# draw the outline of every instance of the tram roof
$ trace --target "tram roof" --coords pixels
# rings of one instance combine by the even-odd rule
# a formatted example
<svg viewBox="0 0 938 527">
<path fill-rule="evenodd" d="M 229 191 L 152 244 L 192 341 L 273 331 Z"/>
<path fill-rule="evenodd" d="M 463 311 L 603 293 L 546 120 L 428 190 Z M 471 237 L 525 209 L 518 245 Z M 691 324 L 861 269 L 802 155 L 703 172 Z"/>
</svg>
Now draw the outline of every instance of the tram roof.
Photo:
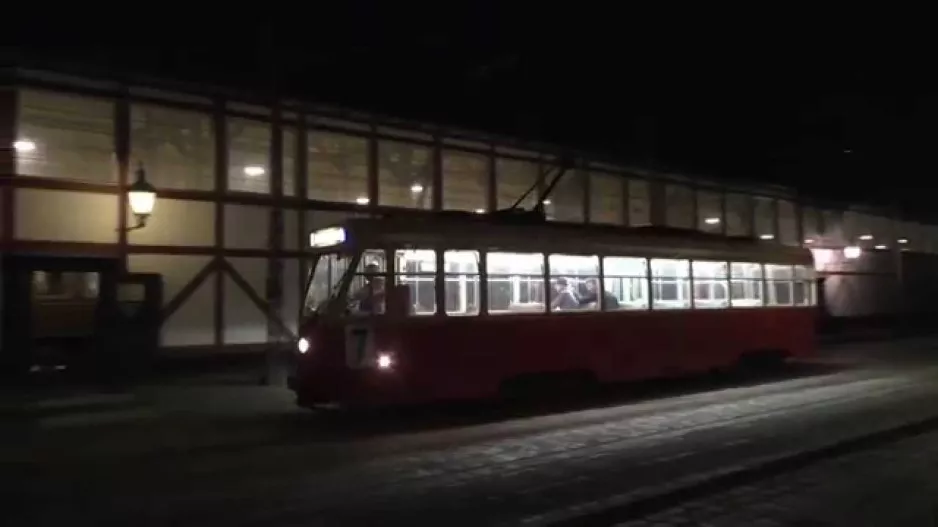
<svg viewBox="0 0 938 527">
<path fill-rule="evenodd" d="M 363 249 L 379 247 L 480 250 L 515 252 L 539 252 L 569 254 L 589 254 L 772 262 L 810 265 L 814 260 L 809 250 L 745 237 L 733 237 L 704 233 L 695 230 L 655 227 L 640 227 L 630 228 L 550 222 L 523 216 L 511 217 L 495 214 L 444 213 L 430 217 L 390 216 L 375 218 L 352 218 L 338 225 L 346 229 L 346 243 L 349 248 Z"/>
</svg>

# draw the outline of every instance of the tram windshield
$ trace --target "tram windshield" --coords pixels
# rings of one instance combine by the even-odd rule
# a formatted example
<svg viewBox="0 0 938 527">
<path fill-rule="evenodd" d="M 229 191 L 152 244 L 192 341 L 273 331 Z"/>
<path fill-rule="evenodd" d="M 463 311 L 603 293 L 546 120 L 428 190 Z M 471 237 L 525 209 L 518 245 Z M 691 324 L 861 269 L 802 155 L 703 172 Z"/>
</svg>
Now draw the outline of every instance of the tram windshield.
<svg viewBox="0 0 938 527">
<path fill-rule="evenodd" d="M 337 295 L 352 258 L 348 254 L 328 253 L 320 256 L 316 262 L 307 288 L 304 307 L 304 314 L 308 315 L 318 312 L 326 306 L 329 300 Z"/>
</svg>

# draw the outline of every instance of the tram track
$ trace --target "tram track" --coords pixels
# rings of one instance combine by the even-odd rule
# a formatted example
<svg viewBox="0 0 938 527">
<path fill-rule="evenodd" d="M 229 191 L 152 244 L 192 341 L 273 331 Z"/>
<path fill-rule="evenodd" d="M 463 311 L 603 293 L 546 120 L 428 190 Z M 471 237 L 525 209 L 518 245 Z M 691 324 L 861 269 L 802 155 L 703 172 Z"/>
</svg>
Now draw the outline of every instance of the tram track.
<svg viewBox="0 0 938 527">
<path fill-rule="evenodd" d="M 762 460 L 744 467 L 725 471 L 704 478 L 700 481 L 660 492 L 649 496 L 606 507 L 602 509 L 544 523 L 556 527 L 605 527 L 643 518 L 681 505 L 687 502 L 724 493 L 740 487 L 803 469 L 822 462 L 889 445 L 907 439 L 938 431 L 938 414 L 923 420 L 838 441 L 828 445 L 783 456 Z M 531 526 L 536 522 L 525 522 Z"/>
<path fill-rule="evenodd" d="M 181 455 L 94 465 L 95 474 L 57 474 L 55 485 L 43 490 L 51 505 L 47 521 L 34 524 L 54 524 L 72 509 L 99 511 L 104 520 L 126 523 L 155 498 L 167 523 L 245 525 L 374 524 L 370 511 L 382 511 L 383 524 L 443 521 L 453 525 L 517 524 L 520 520 L 532 525 L 599 525 L 636 518 L 706 492 L 715 493 L 740 481 L 781 470 L 778 464 L 806 462 L 788 459 L 796 445 L 807 451 L 830 447 L 834 433 L 819 434 L 820 427 L 830 427 L 841 442 L 935 418 L 926 411 L 937 395 L 938 368 L 889 371 L 852 371 L 693 394 L 614 407 L 592 409 L 440 431 L 400 433 L 348 442 L 330 440 L 257 445 L 187 458 Z M 146 473 L 146 478 L 127 477 L 136 472 Z"/>
<path fill-rule="evenodd" d="M 465 499 L 483 503 L 497 491 L 527 494 L 516 499 L 523 501 L 540 494 L 563 496 L 569 493 L 570 480 L 546 477 L 549 471 L 559 471 L 587 479 L 607 470 L 610 464 L 622 466 L 618 471 L 653 479 L 657 472 L 678 471 L 681 464 L 701 465 L 739 448 L 739 438 L 748 429 L 763 429 L 762 434 L 751 435 L 751 445 L 765 451 L 766 431 L 773 421 L 786 422 L 798 416 L 813 416 L 815 424 L 850 407 L 863 406 L 865 413 L 889 414 L 900 399 L 916 407 L 936 391 L 925 388 L 921 379 L 910 378 L 903 382 L 891 378 L 867 380 L 826 389 L 819 387 L 812 393 L 774 394 L 768 411 L 755 411 L 759 402 L 750 404 L 741 416 L 725 419 L 705 419 L 699 415 L 667 429 L 651 433 L 643 429 L 642 416 L 603 430 L 578 427 L 571 431 L 516 438 L 510 445 L 494 441 L 457 449 L 380 459 L 305 475 L 298 473 L 307 463 L 295 463 L 298 471 L 250 470 L 253 478 L 247 484 L 228 486 L 208 502 L 205 495 L 166 495 L 163 502 L 172 509 L 195 513 L 218 506 L 217 499 L 239 502 L 238 513 L 229 519 L 240 525 L 303 523 L 303 519 L 318 515 L 343 524 L 356 524 L 353 517 L 363 504 L 397 509 L 397 514 L 410 515 L 393 504 L 397 500 L 410 503 L 423 497 L 434 500 L 433 509 Z M 190 487 L 205 477 L 211 479 L 212 471 L 203 472 L 190 466 L 185 475 Z M 660 426 L 661 418 L 646 416 L 644 426 Z M 688 453 L 689 441 L 712 446 Z M 590 441 L 588 436 L 605 433 L 607 441 Z M 622 430 L 633 427 L 632 437 L 622 437 Z M 719 416 L 721 410 L 711 408 L 710 414 Z M 259 487 L 265 490 L 262 496 L 254 495 Z M 707 411 L 700 408 L 696 413 L 706 417 Z M 519 486 L 526 479 L 531 479 L 526 488 Z M 348 496 L 357 496 L 353 506 Z M 844 422 L 858 418 L 851 414 Z M 557 502 L 569 505 L 569 498 Z M 779 397 L 791 404 L 780 404 Z M 779 450 L 782 444 L 768 449 Z M 268 506 L 261 508 L 259 500 Z"/>
</svg>

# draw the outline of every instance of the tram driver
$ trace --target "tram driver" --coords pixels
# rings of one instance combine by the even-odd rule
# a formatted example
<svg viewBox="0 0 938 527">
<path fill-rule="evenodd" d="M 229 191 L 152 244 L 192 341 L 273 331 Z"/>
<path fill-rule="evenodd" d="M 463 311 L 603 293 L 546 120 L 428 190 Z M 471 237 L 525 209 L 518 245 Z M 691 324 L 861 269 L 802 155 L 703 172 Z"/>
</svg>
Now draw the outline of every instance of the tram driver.
<svg viewBox="0 0 938 527">
<path fill-rule="evenodd" d="M 569 285 L 567 278 L 559 277 L 554 281 L 553 293 L 551 303 L 551 310 L 573 310 L 578 308 L 580 304 L 579 300 L 576 294 Z"/>
<path fill-rule="evenodd" d="M 386 293 L 385 286 L 385 279 L 382 275 L 380 267 L 377 263 L 373 263 L 366 264 L 363 271 L 364 285 L 349 297 L 349 303 L 352 308 L 358 312 L 363 313 L 383 313 Z"/>
</svg>

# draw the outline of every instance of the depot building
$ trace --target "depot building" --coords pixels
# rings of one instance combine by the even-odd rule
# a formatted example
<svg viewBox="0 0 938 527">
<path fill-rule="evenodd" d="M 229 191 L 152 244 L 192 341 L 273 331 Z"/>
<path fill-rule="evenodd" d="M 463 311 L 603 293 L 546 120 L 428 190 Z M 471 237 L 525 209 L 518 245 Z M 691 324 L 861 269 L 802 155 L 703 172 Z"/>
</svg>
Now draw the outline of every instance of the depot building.
<svg viewBox="0 0 938 527">
<path fill-rule="evenodd" d="M 145 84 L 77 77 L 49 71 L 15 69 L 6 71 L 0 93 L 0 166 L 3 172 L 0 226 L 3 253 L 2 328 L 2 367 L 17 369 L 87 351 L 92 334 L 156 356 L 184 357 L 226 352 L 251 352 L 294 341 L 309 260 L 306 250 L 310 232 L 350 217 L 392 212 L 430 215 L 446 209 L 482 213 L 512 206 L 532 185 L 543 190 L 563 145 L 547 145 L 324 107 L 308 101 L 284 100 L 268 105 L 226 90 L 149 81 Z M 561 180 L 545 203 L 549 221 L 630 227 L 660 225 L 812 248 L 821 278 L 822 313 L 837 319 L 927 314 L 935 284 L 938 227 L 858 204 L 822 204 L 782 186 L 737 186 L 683 174 L 658 173 L 577 151 L 577 166 Z M 531 207 L 539 197 L 533 192 L 520 205 Z"/>
</svg>

